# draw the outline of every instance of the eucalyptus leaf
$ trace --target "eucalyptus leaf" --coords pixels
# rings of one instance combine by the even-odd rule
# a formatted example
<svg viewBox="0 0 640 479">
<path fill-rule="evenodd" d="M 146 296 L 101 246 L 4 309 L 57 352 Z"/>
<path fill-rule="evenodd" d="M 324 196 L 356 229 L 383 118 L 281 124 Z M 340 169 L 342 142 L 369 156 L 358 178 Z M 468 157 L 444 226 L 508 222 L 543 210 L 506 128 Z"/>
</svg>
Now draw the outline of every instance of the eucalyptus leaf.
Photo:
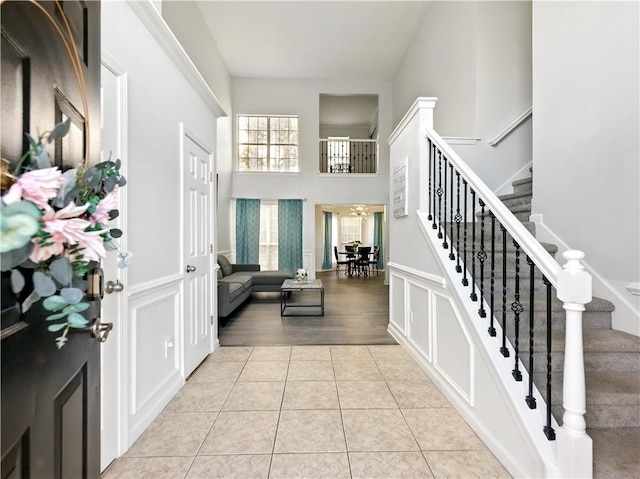
<svg viewBox="0 0 640 479">
<path fill-rule="evenodd" d="M 56 286 L 54 282 L 50 277 L 43 273 L 39 271 L 35 271 L 33 275 L 33 283 L 35 291 L 42 297 L 52 296 L 56 291 Z"/>
<path fill-rule="evenodd" d="M 60 257 L 52 262 L 50 268 L 53 276 L 61 285 L 67 286 L 71 283 L 73 275 L 73 269 L 71 263 L 67 257 Z"/>
<path fill-rule="evenodd" d="M 59 331 L 65 327 L 66 327 L 67 324 L 65 323 L 61 323 L 57 324 L 48 325 L 47 330 L 51 332 L 55 332 Z"/>
<path fill-rule="evenodd" d="M 26 261 L 33 250 L 34 246 L 32 242 L 30 242 L 20 248 L 6 252 L 0 254 L 0 271 L 7 271 L 11 270 L 20 265 L 25 261 Z"/>
<path fill-rule="evenodd" d="M 79 289 L 75 288 L 61 288 L 60 295 L 66 300 L 68 304 L 74 304 L 79 303 L 82 299 L 83 295 L 83 291 Z"/>
<path fill-rule="evenodd" d="M 82 302 L 68 306 L 71 308 L 72 312 L 76 312 L 79 313 L 84 311 L 88 309 L 90 307 L 89 303 Z"/>
<path fill-rule="evenodd" d="M 23 313 L 27 312 L 33 304 L 34 304 L 41 299 L 41 298 L 36 291 L 32 291 L 29 295 L 23 302 L 21 308 Z"/>
<path fill-rule="evenodd" d="M 87 281 L 85 280 L 80 277 L 74 277 L 74 278 L 71 284 L 71 287 L 81 290 L 81 291 L 85 291 L 87 287 Z"/>
<path fill-rule="evenodd" d="M 111 210 L 110 210 L 108 214 L 109 216 L 109 220 L 112 220 L 118 217 L 119 215 L 119 210 L 115 209 Z"/>
<path fill-rule="evenodd" d="M 69 302 L 61 296 L 57 295 L 53 295 L 46 298 L 43 302 L 43 306 L 46 310 L 51 311 L 57 311 L 61 310 L 67 306 Z"/>
<path fill-rule="evenodd" d="M 116 159 L 115 164 L 115 168 L 119 170 L 121 167 L 121 161 L 120 159 Z"/>
<path fill-rule="evenodd" d="M 113 176 L 109 176 L 104 182 L 104 186 L 107 192 L 112 192 L 115 187 L 117 183 L 117 178 Z"/>
<path fill-rule="evenodd" d="M 122 231 L 116 228 L 109 230 L 109 233 L 112 238 L 119 238 L 123 235 Z"/>
<path fill-rule="evenodd" d="M 81 315 L 77 313 L 71 313 L 68 318 L 68 323 L 70 327 L 76 328 L 80 328 L 85 326 L 88 324 L 88 320 Z"/>
<path fill-rule="evenodd" d="M 126 178 L 124 176 L 120 176 L 118 180 L 118 186 L 121 187 L 125 186 L 127 183 Z"/>
<path fill-rule="evenodd" d="M 73 191 L 76 186 L 77 174 L 77 169 L 73 168 L 68 170 L 63 173 L 63 183 L 61 187 L 60 187 L 56 196 L 52 201 L 53 205 L 59 208 L 63 208 L 70 202 L 72 198 L 69 194 Z"/>
<path fill-rule="evenodd" d="M 38 169 L 51 168 L 51 161 L 48 153 L 46 149 L 42 145 L 38 145 L 34 150 L 33 155 L 33 159 Z"/>
<path fill-rule="evenodd" d="M 64 137 L 68 132 L 70 128 L 71 120 L 72 119 L 68 118 L 63 122 L 58 123 L 51 132 L 48 137 L 48 142 L 50 143 L 57 139 Z"/>
<path fill-rule="evenodd" d="M 12 290 L 15 294 L 21 292 L 25 285 L 25 281 L 24 277 L 21 272 L 17 269 L 13 269 L 11 272 L 11 282 Z"/>
<path fill-rule="evenodd" d="M 52 321 L 66 317 L 69 314 L 66 312 L 62 312 L 60 313 L 59 313 L 47 316 L 46 319 L 48 321 Z"/>
</svg>

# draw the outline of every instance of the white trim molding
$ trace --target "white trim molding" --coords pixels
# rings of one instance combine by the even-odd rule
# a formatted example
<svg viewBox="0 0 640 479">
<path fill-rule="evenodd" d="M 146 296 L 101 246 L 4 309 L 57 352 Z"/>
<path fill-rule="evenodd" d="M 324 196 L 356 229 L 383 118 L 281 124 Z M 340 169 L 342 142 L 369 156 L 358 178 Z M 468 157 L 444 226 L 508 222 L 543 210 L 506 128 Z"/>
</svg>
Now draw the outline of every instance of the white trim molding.
<svg viewBox="0 0 640 479">
<path fill-rule="evenodd" d="M 492 139 L 488 141 L 488 144 L 493 147 L 497 146 L 500 142 L 533 114 L 533 106 L 531 106 L 521 114 L 508 125 Z"/>
<path fill-rule="evenodd" d="M 216 117 L 222 117 L 227 116 L 219 101 L 193 63 L 154 5 L 150 1 L 126 0 L 129 6 L 164 50 L 211 111 L 213 112 Z"/>
<path fill-rule="evenodd" d="M 637 282 L 633 283 L 633 282 L 626 285 L 626 288 L 629 293 L 635 296 L 640 296 L 640 282 Z"/>
<path fill-rule="evenodd" d="M 441 138 L 450 145 L 474 145 L 481 141 L 481 137 L 443 137 Z"/>
</svg>

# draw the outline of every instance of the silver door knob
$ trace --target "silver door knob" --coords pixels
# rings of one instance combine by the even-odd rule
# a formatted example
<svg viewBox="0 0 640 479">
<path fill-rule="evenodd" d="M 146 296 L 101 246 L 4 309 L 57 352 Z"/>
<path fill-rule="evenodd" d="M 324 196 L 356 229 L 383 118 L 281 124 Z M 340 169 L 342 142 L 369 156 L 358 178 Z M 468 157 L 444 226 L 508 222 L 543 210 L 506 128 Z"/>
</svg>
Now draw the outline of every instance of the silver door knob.
<svg viewBox="0 0 640 479">
<path fill-rule="evenodd" d="M 187 273 L 190 273 L 196 271 L 196 267 L 191 265 L 187 265 L 186 270 Z"/>
<path fill-rule="evenodd" d="M 107 281 L 105 288 L 105 291 L 107 294 L 118 293 L 124 290 L 124 286 L 118 279 L 115 283 L 112 281 Z"/>
</svg>

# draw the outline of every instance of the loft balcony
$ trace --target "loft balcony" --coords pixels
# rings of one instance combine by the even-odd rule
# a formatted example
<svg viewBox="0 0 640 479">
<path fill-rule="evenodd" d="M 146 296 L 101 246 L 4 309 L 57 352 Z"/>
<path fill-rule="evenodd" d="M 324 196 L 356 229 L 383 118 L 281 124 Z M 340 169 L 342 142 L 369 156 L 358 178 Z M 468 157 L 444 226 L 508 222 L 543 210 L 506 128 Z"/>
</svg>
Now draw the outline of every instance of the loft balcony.
<svg viewBox="0 0 640 479">
<path fill-rule="evenodd" d="M 319 139 L 319 169 L 320 173 L 338 174 L 377 174 L 378 170 L 378 144 L 377 140 L 368 140 L 348 139 L 350 140 Z"/>
</svg>

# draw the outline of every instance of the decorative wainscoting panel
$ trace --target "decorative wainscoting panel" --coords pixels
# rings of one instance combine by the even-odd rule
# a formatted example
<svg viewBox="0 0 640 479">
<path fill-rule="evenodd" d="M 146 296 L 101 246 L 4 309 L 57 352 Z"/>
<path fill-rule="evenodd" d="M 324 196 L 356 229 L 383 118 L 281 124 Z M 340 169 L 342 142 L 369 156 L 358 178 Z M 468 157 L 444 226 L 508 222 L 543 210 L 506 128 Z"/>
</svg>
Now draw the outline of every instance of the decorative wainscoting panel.
<svg viewBox="0 0 640 479">
<path fill-rule="evenodd" d="M 136 288 L 135 294 L 129 298 L 129 332 L 128 336 L 129 378 L 128 384 L 129 394 L 129 446 L 133 443 L 184 384 L 184 380 L 181 373 L 182 343 L 180 324 L 182 305 L 182 289 L 177 277 L 166 279 L 163 285 L 156 281 L 152 287 Z"/>
<path fill-rule="evenodd" d="M 473 400 L 474 354 L 473 344 L 463 323 L 450 298 L 434 293 L 434 357 L 433 364 L 438 371 L 461 396 L 473 407 Z"/>
<path fill-rule="evenodd" d="M 451 298 L 447 296 L 446 282 L 443 278 L 390 262 L 389 265 L 391 282 L 390 291 L 390 319 L 389 332 L 397 338 L 408 344 L 435 369 L 442 379 L 468 404 L 473 406 L 473 384 L 475 355 L 473 343 L 457 309 Z"/>
<path fill-rule="evenodd" d="M 408 319 L 407 336 L 410 341 L 424 356 L 427 361 L 432 362 L 432 334 L 434 311 L 432 299 L 432 295 L 429 289 L 414 282 L 407 281 L 408 287 L 407 291 L 409 308 L 408 315 Z"/>
<path fill-rule="evenodd" d="M 406 335 L 406 317 L 405 313 L 406 309 L 405 302 L 405 279 L 401 276 L 392 272 L 390 274 L 390 324 L 394 326 L 403 336 Z"/>
</svg>

